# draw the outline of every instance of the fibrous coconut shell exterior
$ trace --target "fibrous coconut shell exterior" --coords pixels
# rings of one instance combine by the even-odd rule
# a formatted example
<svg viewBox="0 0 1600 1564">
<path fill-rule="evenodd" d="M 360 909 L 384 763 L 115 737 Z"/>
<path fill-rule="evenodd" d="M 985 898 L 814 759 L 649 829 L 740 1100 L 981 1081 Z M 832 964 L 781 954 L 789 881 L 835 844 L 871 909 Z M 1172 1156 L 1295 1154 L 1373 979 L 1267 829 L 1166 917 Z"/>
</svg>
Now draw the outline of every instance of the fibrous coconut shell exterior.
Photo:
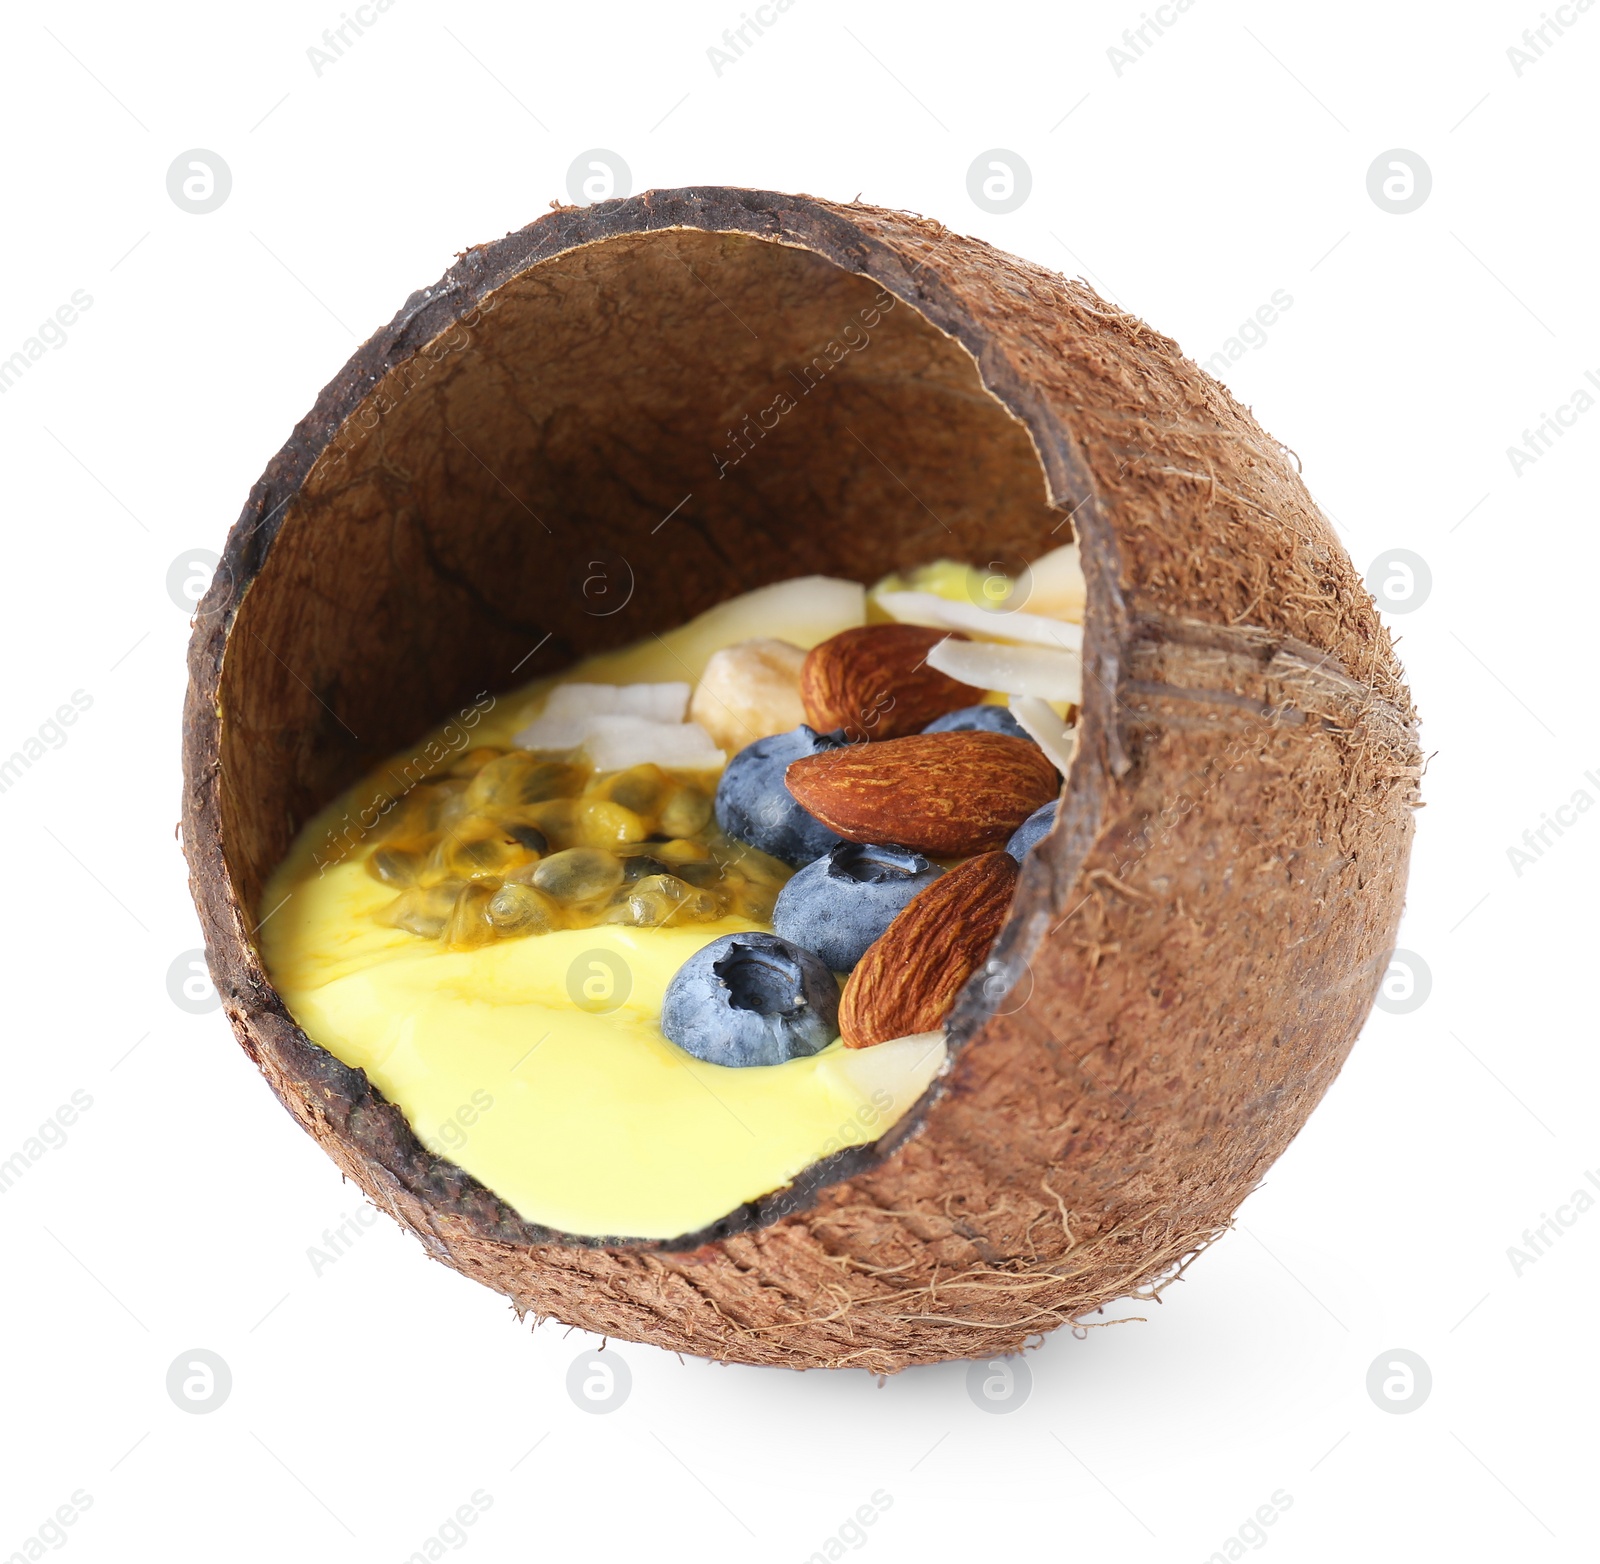
<svg viewBox="0 0 1600 1564">
<path fill-rule="evenodd" d="M 1077 283 L 907 213 L 752 190 L 693 187 L 558 211 L 462 258 L 357 351 L 254 486 L 195 622 L 185 723 L 184 844 L 215 983 L 236 1036 L 284 1104 L 348 1176 L 440 1259 L 539 1317 L 720 1360 L 892 1372 L 911 1364 L 1008 1352 L 1117 1298 L 1154 1291 L 1220 1233 L 1327 1089 L 1361 1027 L 1396 939 L 1420 768 L 1413 710 L 1387 631 L 1292 457 L 1168 339 Z M 455 706 L 675 624 L 742 590 L 812 571 L 868 581 L 933 557 L 1026 561 L 1077 535 L 1089 589 L 1081 734 L 1054 831 L 1025 863 L 1009 921 L 951 1013 L 952 1062 L 914 1111 L 873 1144 L 832 1155 L 781 1189 L 673 1242 L 569 1237 L 528 1223 L 461 1169 L 431 1153 L 368 1080 L 305 1037 L 272 987 L 254 940 L 263 882 L 314 810 Z"/>
</svg>

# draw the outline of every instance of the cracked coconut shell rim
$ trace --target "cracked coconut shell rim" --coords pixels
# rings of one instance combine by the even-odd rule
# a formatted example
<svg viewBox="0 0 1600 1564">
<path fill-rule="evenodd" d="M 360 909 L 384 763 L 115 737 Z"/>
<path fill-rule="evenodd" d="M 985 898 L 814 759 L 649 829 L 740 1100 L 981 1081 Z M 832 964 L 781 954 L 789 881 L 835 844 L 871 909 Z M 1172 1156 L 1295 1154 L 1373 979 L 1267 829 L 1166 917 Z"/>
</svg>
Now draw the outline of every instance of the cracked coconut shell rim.
<svg viewBox="0 0 1600 1564">
<path fill-rule="evenodd" d="M 439 1258 L 537 1317 L 726 1361 L 893 1371 L 918 1363 L 1009 1352 L 1118 1298 L 1154 1294 L 1220 1233 L 1331 1083 L 1371 1007 L 1401 912 L 1420 766 L 1411 698 L 1376 608 L 1286 451 L 1166 337 L 1063 277 L 907 213 L 760 191 L 696 187 L 557 211 L 462 258 L 355 353 L 253 488 L 195 622 L 185 723 L 184 842 L 216 987 L 236 1036 L 281 1100 L 347 1176 Z M 679 623 L 735 593 L 808 572 L 872 581 L 928 557 L 1026 561 L 1076 533 L 1089 582 L 1080 737 L 1054 830 L 1029 857 L 991 959 L 955 1002 L 946 1072 L 888 1135 L 813 1165 L 787 1186 L 671 1243 L 573 1238 L 528 1224 L 457 1166 L 431 1153 L 369 1082 L 304 1036 L 271 986 L 253 939 L 261 887 L 302 823 L 370 765 L 464 702 Z"/>
</svg>

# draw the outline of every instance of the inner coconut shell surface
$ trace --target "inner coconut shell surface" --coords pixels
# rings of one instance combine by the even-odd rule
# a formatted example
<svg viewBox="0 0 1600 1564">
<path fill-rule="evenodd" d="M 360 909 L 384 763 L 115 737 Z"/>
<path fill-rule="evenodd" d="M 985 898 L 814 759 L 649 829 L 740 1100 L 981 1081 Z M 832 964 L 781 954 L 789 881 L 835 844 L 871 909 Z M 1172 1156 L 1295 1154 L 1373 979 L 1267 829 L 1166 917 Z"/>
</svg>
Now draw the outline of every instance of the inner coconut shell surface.
<svg viewBox="0 0 1600 1564">
<path fill-rule="evenodd" d="M 217 988 L 236 1033 L 281 1099 L 353 1180 L 439 1257 L 538 1316 L 724 1360 L 873 1370 L 1009 1350 L 1120 1297 L 1158 1288 L 1219 1233 L 1329 1085 L 1369 1009 L 1399 921 L 1419 765 L 1410 698 L 1373 605 L 1286 453 L 1169 341 L 1075 283 L 907 214 L 753 191 L 696 188 L 559 211 L 464 258 L 360 349 L 256 484 L 197 617 L 186 720 L 184 840 Z M 571 1237 L 529 1224 L 459 1168 L 429 1152 L 369 1082 L 302 1034 L 273 990 L 254 943 L 263 884 L 311 814 L 450 710 L 675 625 L 736 594 L 798 574 L 876 578 L 943 556 L 1013 569 L 1077 535 L 1090 587 L 1080 739 L 1056 830 L 1030 858 L 988 968 L 957 1000 L 948 1072 L 882 1141 L 837 1154 L 703 1231 L 668 1243 Z"/>
</svg>

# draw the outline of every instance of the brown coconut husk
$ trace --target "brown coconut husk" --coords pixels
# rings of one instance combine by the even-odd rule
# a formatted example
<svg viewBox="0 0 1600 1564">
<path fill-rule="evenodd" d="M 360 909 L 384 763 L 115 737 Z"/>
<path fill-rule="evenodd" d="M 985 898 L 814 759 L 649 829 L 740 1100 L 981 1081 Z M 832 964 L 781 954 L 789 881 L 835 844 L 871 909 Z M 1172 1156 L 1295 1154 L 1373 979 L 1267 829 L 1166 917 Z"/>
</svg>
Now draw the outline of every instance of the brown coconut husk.
<svg viewBox="0 0 1600 1564">
<path fill-rule="evenodd" d="M 1153 1292 L 1220 1233 L 1331 1083 L 1367 1013 L 1397 932 L 1420 772 L 1413 708 L 1375 607 L 1287 452 L 1167 338 L 1063 277 L 907 213 L 758 191 L 700 187 L 558 211 L 462 259 L 355 353 L 253 488 L 195 624 L 185 725 L 184 841 L 216 986 L 237 1037 L 282 1101 L 346 1174 L 440 1259 L 539 1317 L 724 1361 L 894 1371 L 911 1364 L 1011 1351 L 1118 1298 Z M 675 624 L 740 591 L 810 571 L 871 580 L 942 554 L 980 562 L 1028 560 L 1077 534 L 1090 586 L 1081 735 L 1056 830 L 1031 857 L 990 962 L 952 1011 L 953 1064 L 912 1112 L 876 1143 L 837 1154 L 704 1231 L 667 1243 L 573 1237 L 525 1223 L 490 1190 L 426 1149 L 379 1091 L 300 1032 L 271 985 L 253 937 L 263 882 L 314 810 L 454 706 Z"/>
</svg>

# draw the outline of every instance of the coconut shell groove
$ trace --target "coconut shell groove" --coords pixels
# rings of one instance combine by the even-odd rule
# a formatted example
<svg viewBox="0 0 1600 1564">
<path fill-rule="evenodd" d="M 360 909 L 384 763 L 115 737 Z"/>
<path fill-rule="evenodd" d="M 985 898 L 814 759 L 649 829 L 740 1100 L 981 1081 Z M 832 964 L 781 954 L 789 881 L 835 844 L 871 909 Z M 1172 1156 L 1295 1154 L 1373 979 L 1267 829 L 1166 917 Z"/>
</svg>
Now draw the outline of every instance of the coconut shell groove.
<svg viewBox="0 0 1600 1564">
<path fill-rule="evenodd" d="M 1411 699 L 1376 609 L 1288 453 L 1169 340 L 1075 282 L 904 212 L 738 188 L 686 188 L 560 211 L 471 251 L 356 352 L 253 487 L 195 623 L 185 717 L 183 839 L 216 987 L 237 1038 L 284 1104 L 344 1172 L 438 1258 L 538 1317 L 719 1360 L 892 1372 L 913 1364 L 1008 1352 L 1117 1298 L 1152 1293 L 1222 1231 L 1338 1073 L 1376 993 L 1401 912 L 1420 766 Z M 305 1037 L 272 987 L 253 940 L 263 882 L 314 810 L 449 710 L 680 622 L 738 592 L 811 571 L 870 581 L 940 555 L 983 561 L 1033 559 L 1076 533 L 1089 580 L 1081 734 L 1055 829 L 1024 866 L 1009 921 L 951 1014 L 952 1063 L 912 1112 L 875 1143 L 830 1156 L 783 1189 L 675 1242 L 576 1238 L 529 1224 L 458 1167 L 430 1153 L 369 1081 Z"/>
</svg>

